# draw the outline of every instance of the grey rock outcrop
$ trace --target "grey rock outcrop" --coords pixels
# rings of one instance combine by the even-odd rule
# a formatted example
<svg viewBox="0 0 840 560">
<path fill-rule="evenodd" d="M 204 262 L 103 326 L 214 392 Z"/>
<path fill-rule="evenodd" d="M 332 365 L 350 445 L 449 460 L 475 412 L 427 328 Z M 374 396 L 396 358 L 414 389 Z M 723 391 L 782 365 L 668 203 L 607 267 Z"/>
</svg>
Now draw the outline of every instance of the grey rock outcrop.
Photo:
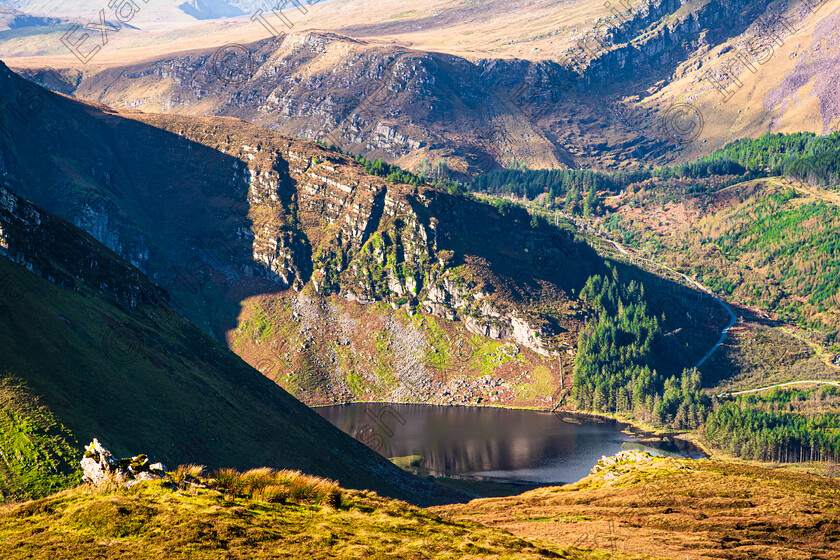
<svg viewBox="0 0 840 560">
<path fill-rule="evenodd" d="M 596 474 L 601 471 L 608 469 L 620 463 L 646 463 L 651 462 L 654 458 L 650 453 L 636 450 L 624 450 L 611 457 L 603 456 L 595 466 L 591 469 L 590 474 Z"/>
<path fill-rule="evenodd" d="M 143 454 L 129 458 L 116 459 L 95 437 L 90 445 L 86 446 L 81 464 L 83 471 L 83 481 L 94 486 L 99 485 L 110 480 L 118 482 L 137 481 L 144 481 L 162 479 L 165 475 L 165 467 L 161 462 L 150 464 L 147 456 Z"/>
</svg>

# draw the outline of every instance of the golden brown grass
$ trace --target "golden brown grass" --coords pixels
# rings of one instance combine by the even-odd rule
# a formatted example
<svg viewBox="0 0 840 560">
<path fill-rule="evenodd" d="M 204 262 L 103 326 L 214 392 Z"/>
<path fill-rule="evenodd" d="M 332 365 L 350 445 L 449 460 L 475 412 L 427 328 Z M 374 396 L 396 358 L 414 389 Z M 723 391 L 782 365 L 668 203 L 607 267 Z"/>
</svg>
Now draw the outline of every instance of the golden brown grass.
<svg viewBox="0 0 840 560">
<path fill-rule="evenodd" d="M 289 501 L 300 504 L 327 505 L 336 508 L 341 506 L 342 490 L 335 481 L 303 474 L 299 471 L 285 470 L 277 471 L 264 467 L 240 473 L 234 469 L 219 469 L 208 483 L 223 493 L 230 499 L 241 497 L 272 503 L 283 503 Z"/>
<path fill-rule="evenodd" d="M 840 557 L 840 482 L 814 476 L 726 462 L 654 459 L 647 462 L 618 464 L 570 486 L 538 489 L 515 497 L 476 500 L 467 504 L 422 509 L 366 491 L 344 490 L 331 481 L 295 472 L 255 469 L 242 473 L 226 468 L 185 492 L 167 480 L 135 485 L 130 489 L 110 487 L 93 490 L 81 487 L 34 501 L 0 507 L 0 558 L 130 558 L 139 560 L 156 558 L 374 558 L 529 558 L 605 559 L 609 558 L 738 559 L 827 559 Z M 221 480 L 236 492 L 209 488 Z M 340 501 L 331 504 L 331 492 L 339 493 Z M 193 470 L 187 466 L 177 469 L 185 474 Z"/>
<path fill-rule="evenodd" d="M 204 479 L 200 482 L 214 485 L 221 477 L 237 490 L 236 496 L 193 484 L 188 493 L 165 480 L 139 484 L 129 489 L 104 489 L 93 492 L 81 486 L 37 501 L 0 506 L 0 559 L 129 558 L 133 560 L 192 559 L 363 558 L 367 559 L 480 558 L 532 559 L 551 558 L 595 559 L 606 555 L 563 551 L 558 547 L 524 539 L 497 528 L 489 528 L 471 521 L 452 521 L 401 501 L 382 498 L 369 491 L 342 490 L 332 482 L 296 472 L 257 469 L 243 473 L 227 470 L 215 473 L 216 479 Z M 290 500 L 293 494 L 312 503 L 296 503 Z"/>
<path fill-rule="evenodd" d="M 658 459 L 646 464 L 621 464 L 569 486 L 540 489 L 514 497 L 476 500 L 467 504 L 431 508 L 435 512 L 507 529 L 520 536 L 544 540 L 563 546 L 604 549 L 683 560 L 687 555 L 692 559 L 803 559 L 840 557 L 840 482 L 820 477 L 747 465 L 715 461 L 698 461 Z"/>
</svg>

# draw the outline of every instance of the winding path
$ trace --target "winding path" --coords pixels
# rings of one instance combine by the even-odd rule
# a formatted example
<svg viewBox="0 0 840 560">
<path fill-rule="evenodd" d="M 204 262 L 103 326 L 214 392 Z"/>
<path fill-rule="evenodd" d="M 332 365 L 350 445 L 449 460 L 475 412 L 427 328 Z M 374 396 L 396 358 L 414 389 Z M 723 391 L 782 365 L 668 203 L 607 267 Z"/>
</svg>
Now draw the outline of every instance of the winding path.
<svg viewBox="0 0 840 560">
<path fill-rule="evenodd" d="M 713 298 L 727 311 L 730 316 L 730 322 L 722 331 L 720 339 L 715 345 L 694 367 L 698 368 L 725 342 L 728 332 L 735 324 L 737 320 L 736 316 L 729 306 L 709 289 L 696 281 L 684 275 L 682 275 L 684 279 L 692 283 Z"/>
<path fill-rule="evenodd" d="M 726 311 L 730 317 L 730 323 L 722 330 L 720 339 L 709 351 L 706 355 L 701 358 L 694 367 L 698 368 L 725 342 L 728 332 L 735 324 L 737 320 L 736 316 L 729 306 L 715 294 L 712 290 L 693 279 L 660 263 L 657 263 L 644 258 L 636 257 L 638 259 L 643 260 L 651 264 L 667 270 L 682 277 L 683 279 L 692 284 L 700 290 L 716 300 Z M 598 236 L 597 237 L 612 244 L 621 254 L 628 256 L 632 256 L 625 248 L 613 240 Z"/>
<path fill-rule="evenodd" d="M 624 247 L 611 239 L 601 236 L 590 230 L 591 235 L 610 244 L 623 255 L 646 262 L 652 265 L 666 270 L 681 277 L 686 281 L 713 298 L 726 310 L 730 317 L 730 323 L 721 331 L 721 336 L 717 343 L 710 349 L 708 353 L 699 360 L 694 367 L 698 368 L 710 358 L 725 341 L 729 331 L 737 322 L 737 318 L 731 308 L 710 289 L 697 281 L 663 264 L 632 254 Z M 822 384 L 840 387 L 840 382 L 815 380 L 806 380 L 804 381 L 792 381 L 743 391 L 723 393 L 717 396 L 730 396 L 753 393 L 780 387 L 808 384 Z M 814 196 L 829 203 L 840 204 L 840 195 L 834 194 L 832 198 L 821 197 L 816 193 L 799 185 L 793 186 L 803 194 Z M 580 228 L 581 224 L 572 216 L 563 215 Z"/>
<path fill-rule="evenodd" d="M 630 255 L 624 248 L 614 241 L 609 240 L 614 246 L 617 250 L 623 254 L 628 256 Z"/>
<path fill-rule="evenodd" d="M 704 364 L 725 341 L 729 331 L 737 323 L 737 317 L 730 307 L 710 289 L 697 281 L 663 264 L 636 255 L 630 252 L 624 247 L 611 239 L 599 235 L 590 229 L 589 233 L 595 237 L 610 244 L 623 255 L 646 262 L 653 266 L 661 268 L 681 277 L 686 281 L 711 297 L 729 314 L 730 320 L 727 326 L 722 329 L 720 338 L 716 344 L 693 367 L 698 368 Z M 840 382 L 826 381 L 793 381 L 751 390 L 729 393 L 723 393 L 723 395 L 737 395 L 756 392 L 783 386 L 813 383 L 840 386 Z M 573 217 L 561 213 L 565 219 L 569 219 L 579 228 L 587 229 Z M 840 195 L 835 195 L 837 198 L 823 201 L 840 204 Z M 811 190 L 805 190 L 803 194 L 816 195 Z"/>
<path fill-rule="evenodd" d="M 795 381 L 776 384 L 755 389 L 733 392 L 725 392 L 718 395 L 718 397 L 731 396 L 753 393 L 776 388 L 788 386 L 808 384 L 819 384 L 830 385 L 840 387 L 840 382 L 820 380 L 805 380 L 801 381 Z"/>
<path fill-rule="evenodd" d="M 701 360 L 693 367 L 698 368 L 725 342 L 728 332 L 735 324 L 737 320 L 736 316 L 729 306 L 715 294 L 712 290 L 693 279 L 666 266 L 640 257 L 634 257 L 667 270 L 680 276 L 685 280 L 716 300 L 727 312 L 730 316 L 730 322 L 722 331 L 720 339 Z M 719 397 L 726 396 L 732 396 L 753 393 L 780 387 L 808 384 L 822 384 L 836 386 L 840 387 L 840 382 L 819 380 L 805 380 L 781 383 L 749 390 L 734 392 L 725 392 L 718 395 Z M 609 239 L 598 236 L 601 239 L 610 243 L 619 251 L 625 255 L 631 255 L 621 245 Z M 795 334 L 789 333 L 798 338 Z"/>
</svg>

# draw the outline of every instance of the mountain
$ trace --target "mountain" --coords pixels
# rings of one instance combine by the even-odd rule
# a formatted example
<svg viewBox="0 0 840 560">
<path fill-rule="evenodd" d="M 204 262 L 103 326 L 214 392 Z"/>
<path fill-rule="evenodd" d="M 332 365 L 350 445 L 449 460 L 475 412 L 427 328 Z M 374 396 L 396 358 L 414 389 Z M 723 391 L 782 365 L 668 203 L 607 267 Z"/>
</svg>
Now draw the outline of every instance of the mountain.
<svg viewBox="0 0 840 560">
<path fill-rule="evenodd" d="M 30 27 L 49 26 L 54 26 L 59 24 L 66 23 L 63 19 L 31 15 L 12 8 L 0 7 L 0 32 L 12 29 L 18 29 Z"/>
<path fill-rule="evenodd" d="M 143 12 L 148 8 L 159 9 L 163 8 L 170 9 L 175 7 L 195 19 L 207 19 L 231 17 L 244 15 L 246 10 L 251 10 L 250 2 L 239 0 L 239 7 L 236 2 L 227 2 L 223 0 L 171 0 L 166 2 L 158 3 L 158 6 L 137 6 L 136 13 Z M 0 5 L 30 13 L 47 14 L 59 14 L 63 16 L 78 17 L 94 14 L 103 8 L 109 11 L 115 6 L 104 5 L 90 0 L 85 0 L 70 2 L 63 0 L 1 0 Z M 130 13 L 126 8 L 126 13 Z"/>
<path fill-rule="evenodd" d="M 386 3 L 373 10 L 339 1 L 286 14 L 291 26 L 278 19 L 266 20 L 277 36 L 264 39 L 267 30 L 253 21 L 221 29 L 214 45 L 207 29 L 168 43 L 164 53 L 152 42 L 91 69 L 71 64 L 63 71 L 78 77 L 74 95 L 115 106 L 170 112 L 235 116 L 288 134 L 339 145 L 348 152 L 386 158 L 414 171 L 443 162 L 454 176 L 474 175 L 497 165 L 524 164 L 532 168 L 572 167 L 610 169 L 689 160 L 711 153 L 731 140 L 771 132 L 808 131 L 824 134 L 838 125 L 838 99 L 832 84 L 837 0 L 807 10 L 800 2 L 741 1 L 680 3 L 668 0 L 619 7 L 574 1 L 573 9 L 552 0 L 525 3 L 481 2 L 469 3 L 435 2 L 426 10 L 405 10 L 401 3 Z M 38 61 L 30 59 L 21 64 L 37 75 Z"/>
<path fill-rule="evenodd" d="M 27 40 L 30 47 L 35 46 L 38 55 L 51 54 L 68 54 L 65 35 L 76 25 L 96 24 L 101 10 L 111 32 L 105 44 L 100 46 L 110 49 L 124 37 L 130 34 L 128 42 L 136 44 L 150 31 L 166 33 L 174 29 L 187 28 L 199 22 L 209 22 L 222 18 L 232 18 L 250 13 L 253 9 L 248 1 L 236 3 L 223 0 L 168 0 L 152 3 L 102 3 L 95 0 L 81 0 L 70 2 L 63 0 L 0 0 L 0 7 L 37 15 L 38 18 L 54 21 L 62 25 L 59 30 L 42 29 L 23 35 L 14 33 L 3 38 L 13 42 L 3 46 L 3 56 L 27 51 Z M 80 37 L 83 32 L 79 31 L 74 37 Z M 122 13 L 117 14 L 118 6 Z"/>
<path fill-rule="evenodd" d="M 519 209 L 493 205 L 437 190 L 426 184 L 399 184 L 368 174 L 353 158 L 234 119 L 119 112 L 46 92 L 7 71 L 0 83 L 6 92 L 27 91 L 29 122 L 7 122 L 12 139 L 0 144 L 0 171 L 14 187 L 37 203 L 75 223 L 136 266 L 171 294 L 173 306 L 206 332 L 225 342 L 246 360 L 309 404 L 370 400 L 454 403 L 489 402 L 554 406 L 570 391 L 571 355 L 591 309 L 577 297 L 591 275 L 622 275 L 624 283 L 646 284 L 652 311 L 661 316 L 675 299 L 691 302 L 682 312 L 668 312 L 663 326 L 675 335 L 660 340 L 658 363 L 663 372 L 678 372 L 711 348 L 726 317 L 712 298 L 627 265 L 606 260 L 569 229 L 558 228 Z"/>
<path fill-rule="evenodd" d="M 533 73 L 541 73 L 538 64 L 526 61 L 471 61 L 450 55 L 419 51 L 318 31 L 262 40 L 252 44 L 207 48 L 160 60 L 97 70 L 68 71 L 68 81 L 75 84 L 72 95 L 110 105 L 139 108 L 145 111 L 234 116 L 291 135 L 334 144 L 351 153 L 395 161 L 408 168 L 418 169 L 426 162 L 445 162 L 447 170 L 462 177 L 517 160 L 533 167 L 566 167 L 579 165 L 592 149 L 576 147 L 522 117 L 528 107 L 518 107 L 514 95 Z M 557 123 L 559 135 L 570 136 L 580 127 L 601 137 L 596 121 L 599 108 L 573 102 L 577 122 L 572 125 L 569 105 L 546 106 L 546 119 Z M 620 132 L 617 150 L 628 158 L 641 144 Z M 648 152 L 665 153 L 665 143 L 642 141 Z M 99 88 L 113 81 L 116 87 L 106 92 Z"/>
<path fill-rule="evenodd" d="M 64 2 L 60 0 L 47 0 L 43 1 L 21 0 L 1 0 L 0 5 L 29 13 L 68 13 L 85 5 L 88 4 L 86 12 L 91 13 L 95 11 L 95 2 L 88 2 L 76 3 Z"/>
<path fill-rule="evenodd" d="M 79 481 L 79 445 L 97 436 L 121 457 L 144 451 L 171 466 L 191 460 L 214 467 L 234 466 L 242 469 L 264 465 L 300 469 L 335 479 L 350 487 L 375 489 L 384 494 L 425 503 L 455 495 L 406 475 L 377 454 L 340 431 L 179 316 L 166 302 L 166 293 L 150 283 L 143 274 L 77 228 L 22 199 L 4 186 L 0 187 L 0 314 L 0 452 L 0 484 L 4 499 L 43 495 Z"/>
<path fill-rule="evenodd" d="M 190 0 L 178 5 L 178 8 L 198 20 L 223 18 L 239 16 L 246 14 L 242 10 L 222 0 Z"/>
</svg>

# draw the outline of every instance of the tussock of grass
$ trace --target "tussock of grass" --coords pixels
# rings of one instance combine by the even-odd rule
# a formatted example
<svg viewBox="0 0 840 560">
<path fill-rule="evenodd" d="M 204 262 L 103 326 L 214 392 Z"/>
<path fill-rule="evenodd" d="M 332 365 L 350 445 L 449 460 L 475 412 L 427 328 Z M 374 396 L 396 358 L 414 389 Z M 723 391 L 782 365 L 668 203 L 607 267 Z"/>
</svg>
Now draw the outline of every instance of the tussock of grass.
<svg viewBox="0 0 840 560">
<path fill-rule="evenodd" d="M 272 503 L 284 503 L 288 501 L 300 504 L 319 505 L 326 504 L 336 508 L 341 506 L 342 491 L 336 482 L 322 478 L 303 474 L 299 471 L 285 470 L 278 471 L 268 468 L 259 468 L 240 473 L 234 469 L 226 468 L 217 470 L 213 479 L 209 480 L 208 484 L 230 498 L 239 497 Z"/>
<path fill-rule="evenodd" d="M 199 480 L 205 469 L 203 465 L 188 464 L 179 466 L 175 471 L 169 474 L 169 478 L 171 482 L 180 488 L 184 489 L 191 483 L 199 482 Z"/>
</svg>

